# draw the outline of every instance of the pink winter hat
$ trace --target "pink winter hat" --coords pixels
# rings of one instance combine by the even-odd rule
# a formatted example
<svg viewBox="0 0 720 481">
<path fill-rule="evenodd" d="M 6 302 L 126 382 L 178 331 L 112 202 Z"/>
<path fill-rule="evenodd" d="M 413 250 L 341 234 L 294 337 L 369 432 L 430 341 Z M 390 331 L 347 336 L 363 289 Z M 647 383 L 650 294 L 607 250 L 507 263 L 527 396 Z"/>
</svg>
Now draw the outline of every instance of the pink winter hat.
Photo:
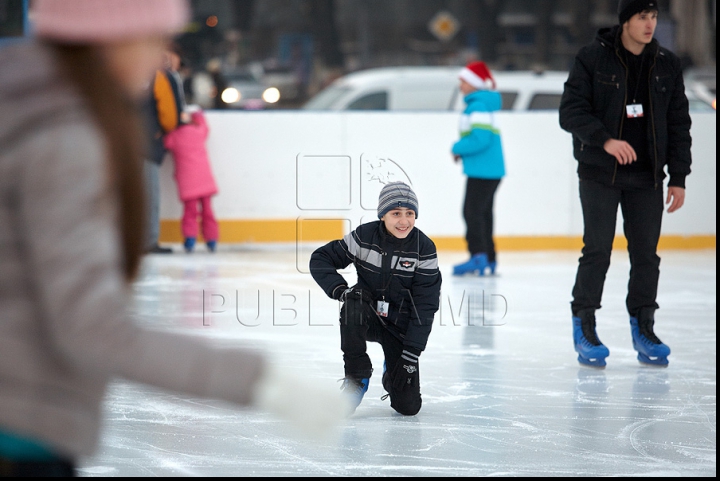
<svg viewBox="0 0 720 481">
<path fill-rule="evenodd" d="M 102 43 L 161 34 L 173 34 L 180 30 L 189 19 L 189 8 L 186 0 L 35 0 L 31 5 L 31 20 L 34 25 L 34 32 L 39 37 L 65 43 Z"/>
</svg>

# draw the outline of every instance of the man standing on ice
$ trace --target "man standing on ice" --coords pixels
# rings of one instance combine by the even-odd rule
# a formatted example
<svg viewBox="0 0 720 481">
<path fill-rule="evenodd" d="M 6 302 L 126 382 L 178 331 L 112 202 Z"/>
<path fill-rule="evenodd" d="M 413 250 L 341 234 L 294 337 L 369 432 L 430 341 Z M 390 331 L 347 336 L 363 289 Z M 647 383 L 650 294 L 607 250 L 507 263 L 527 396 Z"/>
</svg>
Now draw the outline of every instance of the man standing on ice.
<svg viewBox="0 0 720 481">
<path fill-rule="evenodd" d="M 683 206 L 685 195 L 685 177 L 690 174 L 691 156 L 690 118 L 680 59 L 653 39 L 658 17 L 658 3 L 653 0 L 620 0 L 618 7 L 619 26 L 600 30 L 594 42 L 580 51 L 566 83 L 559 111 L 560 126 L 573 135 L 574 156 L 578 161 L 579 190 L 584 220 L 583 248 L 573 291 L 572 311 L 574 346 L 581 364 L 603 367 L 610 350 L 599 341 L 595 327 L 595 311 L 600 308 L 604 282 L 609 266 L 615 232 L 618 204 L 622 210 L 631 266 L 626 305 L 630 319 L 632 342 L 641 363 L 666 366 L 671 349 L 656 336 L 654 326 L 660 259 L 657 253 L 663 210 L 665 166 L 669 175 L 666 200 L 670 214 Z"/>
</svg>

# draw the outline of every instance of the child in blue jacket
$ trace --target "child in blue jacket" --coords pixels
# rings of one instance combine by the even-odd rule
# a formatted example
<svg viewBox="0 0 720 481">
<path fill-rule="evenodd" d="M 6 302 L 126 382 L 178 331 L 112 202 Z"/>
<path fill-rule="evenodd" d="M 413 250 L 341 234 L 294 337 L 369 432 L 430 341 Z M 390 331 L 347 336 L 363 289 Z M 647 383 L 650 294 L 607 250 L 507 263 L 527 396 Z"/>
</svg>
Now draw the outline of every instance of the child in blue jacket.
<svg viewBox="0 0 720 481">
<path fill-rule="evenodd" d="M 460 139 L 452 146 L 452 153 L 456 162 L 462 158 L 464 172 L 467 177 L 466 193 L 463 213 L 467 228 L 466 235 L 467 245 L 471 256 L 470 261 L 454 266 L 453 275 L 476 274 L 483 276 L 488 269 L 494 275 L 497 265 L 495 247 L 493 238 L 494 224 L 493 206 L 495 193 L 505 173 L 504 158 L 500 133 L 493 113 L 501 109 L 501 96 L 495 89 L 495 82 L 490 71 L 484 62 L 470 62 L 460 73 L 460 90 L 465 96 L 466 107 L 460 119 Z"/>
</svg>

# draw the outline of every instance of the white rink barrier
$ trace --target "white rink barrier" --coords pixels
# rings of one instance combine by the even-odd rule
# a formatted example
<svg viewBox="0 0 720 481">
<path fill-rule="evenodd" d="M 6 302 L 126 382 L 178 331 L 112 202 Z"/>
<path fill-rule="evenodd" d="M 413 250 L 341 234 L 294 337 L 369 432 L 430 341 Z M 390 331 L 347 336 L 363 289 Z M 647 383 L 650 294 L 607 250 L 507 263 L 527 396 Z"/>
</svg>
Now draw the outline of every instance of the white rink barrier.
<svg viewBox="0 0 720 481">
<path fill-rule="evenodd" d="M 402 180 L 411 183 L 419 198 L 419 217 L 416 225 L 432 238 L 440 240 L 439 247 L 463 248 L 465 227 L 461 212 L 466 181 L 460 164 L 454 163 L 449 149 L 458 136 L 458 114 L 451 112 L 400 112 L 207 111 L 210 134 L 207 146 L 220 194 L 213 198 L 214 211 L 221 225 L 221 242 L 304 240 L 297 236 L 305 220 L 333 219 L 341 223 L 330 229 L 316 228 L 316 238 L 329 240 L 363 222 L 376 219 L 377 195 L 384 181 Z M 506 159 L 507 174 L 497 191 L 495 207 L 495 233 L 499 243 L 518 248 L 576 248 L 583 233 L 576 172 L 577 163 L 572 156 L 571 135 L 560 129 L 556 112 L 503 113 L 498 114 Z M 685 207 L 664 217 L 663 238 L 679 240 L 667 247 L 715 247 L 716 223 L 716 117 L 714 113 L 693 114 L 693 173 L 687 178 Z M 161 217 L 163 221 L 162 241 L 180 241 L 179 222 L 183 210 L 174 184 L 172 159 L 168 156 L 161 169 Z M 622 238 L 622 215 L 618 214 L 617 234 Z"/>
</svg>

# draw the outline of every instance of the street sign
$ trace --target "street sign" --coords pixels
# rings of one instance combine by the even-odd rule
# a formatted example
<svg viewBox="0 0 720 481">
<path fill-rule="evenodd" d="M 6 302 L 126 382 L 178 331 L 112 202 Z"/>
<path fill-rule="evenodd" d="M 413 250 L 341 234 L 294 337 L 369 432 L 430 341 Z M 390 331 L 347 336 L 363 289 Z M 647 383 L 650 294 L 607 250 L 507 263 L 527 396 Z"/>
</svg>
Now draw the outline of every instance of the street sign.
<svg viewBox="0 0 720 481">
<path fill-rule="evenodd" d="M 456 35 L 460 28 L 460 23 L 452 14 L 446 11 L 440 11 L 429 21 L 428 26 L 429 30 L 441 41 L 446 42 L 452 39 Z"/>
</svg>

